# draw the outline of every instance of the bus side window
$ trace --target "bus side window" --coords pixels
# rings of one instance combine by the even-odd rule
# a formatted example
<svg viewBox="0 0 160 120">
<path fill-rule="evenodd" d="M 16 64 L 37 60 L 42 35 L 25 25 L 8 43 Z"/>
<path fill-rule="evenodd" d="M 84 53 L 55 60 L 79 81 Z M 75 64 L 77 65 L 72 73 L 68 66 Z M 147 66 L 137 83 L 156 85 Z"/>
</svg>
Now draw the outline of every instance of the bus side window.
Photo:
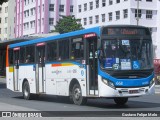
<svg viewBox="0 0 160 120">
<path fill-rule="evenodd" d="M 25 63 L 25 47 L 21 47 L 20 52 L 20 63 Z"/>
<path fill-rule="evenodd" d="M 59 56 L 58 60 L 65 60 L 69 59 L 69 39 L 65 39 L 67 40 L 62 40 L 58 42 L 59 48 Z"/>
<path fill-rule="evenodd" d="M 83 58 L 84 54 L 84 45 L 82 39 L 73 39 L 71 43 L 71 54 L 70 59 L 79 59 Z"/>
<path fill-rule="evenodd" d="M 56 41 L 54 42 L 48 43 L 47 46 L 47 61 L 52 61 L 57 60 L 57 42 Z"/>
<path fill-rule="evenodd" d="M 26 49 L 25 59 L 25 63 L 34 63 L 35 57 L 35 50 L 34 46 L 27 46 Z"/>
</svg>

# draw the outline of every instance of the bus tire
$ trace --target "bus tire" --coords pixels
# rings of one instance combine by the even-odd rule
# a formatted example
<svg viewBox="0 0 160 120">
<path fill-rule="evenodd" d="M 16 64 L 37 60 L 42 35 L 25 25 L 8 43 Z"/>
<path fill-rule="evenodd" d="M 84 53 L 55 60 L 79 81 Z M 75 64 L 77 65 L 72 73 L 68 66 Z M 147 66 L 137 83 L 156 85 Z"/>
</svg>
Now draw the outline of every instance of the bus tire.
<svg viewBox="0 0 160 120">
<path fill-rule="evenodd" d="M 23 86 L 22 93 L 23 91 L 23 98 L 27 100 L 30 100 L 31 98 L 30 87 L 28 81 L 25 81 L 25 82 Z"/>
<path fill-rule="evenodd" d="M 123 97 L 125 98 L 121 97 L 118 97 L 120 98 L 114 98 L 115 103 L 118 105 L 123 105 L 127 103 L 128 102 L 128 98 Z"/>
<path fill-rule="evenodd" d="M 79 105 L 84 105 L 87 101 L 86 97 L 83 97 L 82 94 L 81 88 L 79 84 L 77 83 L 75 84 L 74 85 L 72 91 L 72 97 L 71 97 L 74 104 Z"/>
</svg>

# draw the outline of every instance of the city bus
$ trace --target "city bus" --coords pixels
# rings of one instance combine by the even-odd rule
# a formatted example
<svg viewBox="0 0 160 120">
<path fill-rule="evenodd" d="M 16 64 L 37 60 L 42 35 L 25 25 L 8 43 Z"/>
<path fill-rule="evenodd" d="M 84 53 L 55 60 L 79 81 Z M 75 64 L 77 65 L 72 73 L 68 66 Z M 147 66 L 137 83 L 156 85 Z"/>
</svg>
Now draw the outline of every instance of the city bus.
<svg viewBox="0 0 160 120">
<path fill-rule="evenodd" d="M 113 99 L 117 105 L 122 105 L 127 104 L 128 98 L 137 97 L 145 95 L 152 95 L 155 91 L 154 87 L 155 85 L 154 78 L 153 55 L 151 34 L 148 28 L 142 26 L 126 25 L 110 25 L 108 26 L 103 26 L 80 30 L 44 38 L 37 39 L 19 43 L 8 45 L 6 56 L 6 72 L 7 88 L 16 92 L 22 92 L 24 99 L 29 100 L 38 95 L 43 94 L 68 97 L 74 104 L 79 105 L 85 104 L 88 98 L 106 98 Z"/>
</svg>

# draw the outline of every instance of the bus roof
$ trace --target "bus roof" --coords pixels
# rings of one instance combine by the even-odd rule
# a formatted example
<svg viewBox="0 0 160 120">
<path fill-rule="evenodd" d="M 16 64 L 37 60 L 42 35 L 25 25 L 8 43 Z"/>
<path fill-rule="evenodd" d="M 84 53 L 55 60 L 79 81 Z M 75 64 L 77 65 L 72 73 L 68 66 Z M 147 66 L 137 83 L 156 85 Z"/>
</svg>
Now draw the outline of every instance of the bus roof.
<svg viewBox="0 0 160 120">
<path fill-rule="evenodd" d="M 100 35 L 101 29 L 101 27 L 128 27 L 141 28 L 145 28 L 143 29 L 147 28 L 143 26 L 129 25 L 108 25 L 106 26 L 100 26 L 87 29 L 80 30 L 72 32 L 70 32 L 54 36 L 46 37 L 47 38 L 42 38 L 31 40 L 24 42 L 17 43 L 13 44 L 10 44 L 9 47 L 10 48 L 18 47 L 28 45 L 39 43 L 53 40 L 61 39 L 69 37 L 81 35 L 89 33 L 97 33 L 95 34 Z"/>
<path fill-rule="evenodd" d="M 53 40 L 61 39 L 69 37 L 81 35 L 89 33 L 97 33 L 95 34 L 100 35 L 100 33 L 101 27 L 95 27 L 93 28 L 80 30 L 72 32 L 70 32 L 54 36 L 43 38 L 32 40 L 24 42 L 22 42 L 18 43 L 9 45 L 9 48 L 12 48 L 22 46 L 34 44 Z"/>
</svg>

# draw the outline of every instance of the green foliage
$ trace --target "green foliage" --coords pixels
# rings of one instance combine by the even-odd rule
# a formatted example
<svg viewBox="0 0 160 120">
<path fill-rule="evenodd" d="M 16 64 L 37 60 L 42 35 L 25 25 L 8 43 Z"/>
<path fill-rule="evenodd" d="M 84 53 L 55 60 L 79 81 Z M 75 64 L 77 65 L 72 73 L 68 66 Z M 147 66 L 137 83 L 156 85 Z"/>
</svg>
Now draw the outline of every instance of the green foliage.
<svg viewBox="0 0 160 120">
<path fill-rule="evenodd" d="M 3 2 L 7 2 L 9 0 L 0 0 L 0 5 L 4 4 L 3 3 Z"/>
<path fill-rule="evenodd" d="M 62 18 L 58 21 L 56 26 L 55 27 L 55 31 L 60 33 L 60 34 L 69 32 L 83 29 L 82 25 L 78 23 L 79 19 L 77 19 L 73 16 L 62 16 Z"/>
</svg>

